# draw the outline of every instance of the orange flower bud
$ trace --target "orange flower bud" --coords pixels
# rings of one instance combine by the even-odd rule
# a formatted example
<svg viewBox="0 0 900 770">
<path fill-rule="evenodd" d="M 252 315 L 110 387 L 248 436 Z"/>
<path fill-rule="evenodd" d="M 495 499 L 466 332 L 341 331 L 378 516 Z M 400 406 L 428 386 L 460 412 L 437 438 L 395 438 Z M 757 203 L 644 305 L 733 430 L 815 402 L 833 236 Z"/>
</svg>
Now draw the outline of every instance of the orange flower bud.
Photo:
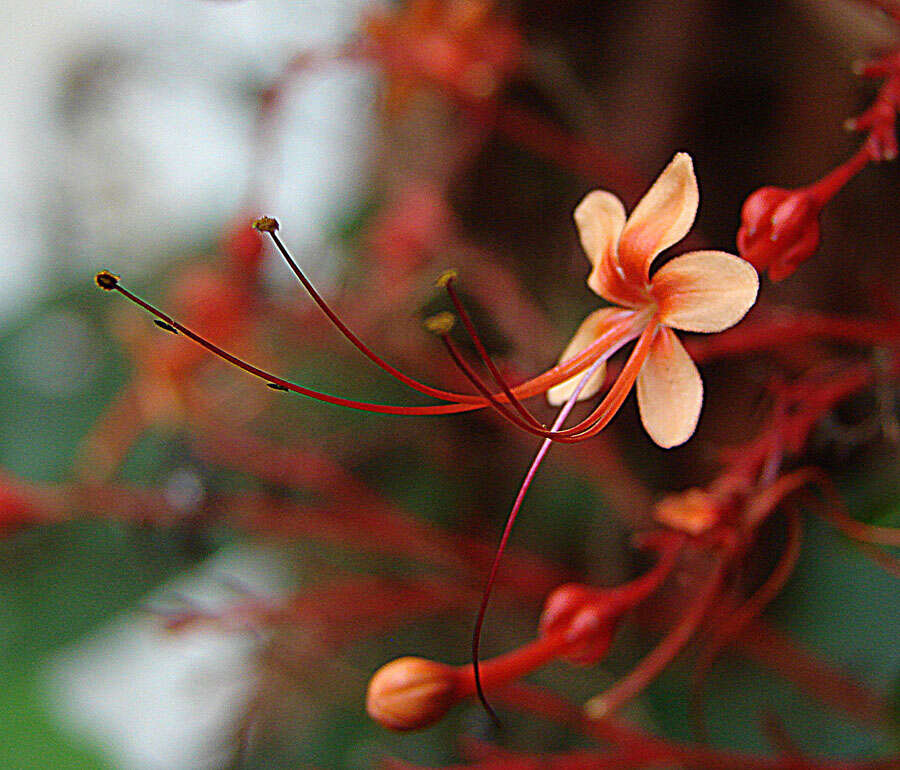
<svg viewBox="0 0 900 770">
<path fill-rule="evenodd" d="M 820 230 L 818 218 L 823 204 L 810 188 L 788 189 L 772 187 L 764 187 L 751 194 L 746 200 L 742 210 L 742 223 L 737 236 L 739 254 L 759 271 L 768 270 L 770 278 L 774 281 L 782 280 L 790 275 L 815 252 L 819 242 Z"/>
<path fill-rule="evenodd" d="M 367 694 L 366 706 L 369 716 L 386 728 L 399 731 L 409 731 L 424 728 L 438 721 L 457 700 L 459 677 L 457 670 L 452 667 L 422 658 L 412 657 L 403 657 L 390 662 L 383 666 L 375 673 L 370 681 Z"/>
</svg>

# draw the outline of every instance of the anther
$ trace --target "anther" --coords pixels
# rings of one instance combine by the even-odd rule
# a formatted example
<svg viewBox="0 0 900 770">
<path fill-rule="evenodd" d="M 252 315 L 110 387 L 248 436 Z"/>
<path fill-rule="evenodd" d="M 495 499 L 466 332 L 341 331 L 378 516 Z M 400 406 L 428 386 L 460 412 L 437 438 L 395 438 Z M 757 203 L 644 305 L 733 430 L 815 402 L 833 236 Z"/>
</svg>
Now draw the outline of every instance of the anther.
<svg viewBox="0 0 900 770">
<path fill-rule="evenodd" d="M 106 291 L 112 291 L 116 289 L 120 277 L 107 270 L 102 270 L 95 275 L 95 281 L 98 287 Z"/>
<path fill-rule="evenodd" d="M 253 228 L 261 232 L 274 233 L 279 229 L 279 225 L 276 219 L 269 217 L 261 217 L 253 222 Z"/>
<path fill-rule="evenodd" d="M 453 267 L 442 272 L 435 282 L 435 287 L 440 288 L 446 288 L 447 285 L 458 278 L 458 271 Z"/>
<path fill-rule="evenodd" d="M 427 318 L 424 322 L 424 326 L 426 330 L 433 334 L 440 336 L 448 334 L 455 324 L 456 317 L 450 312 L 444 311 Z"/>
<path fill-rule="evenodd" d="M 266 385 L 269 388 L 276 391 L 285 392 L 289 392 L 288 388 L 280 384 L 271 382 L 267 382 Z"/>
<path fill-rule="evenodd" d="M 153 319 L 154 324 L 165 331 L 175 334 L 179 333 L 175 327 L 168 323 L 159 319 Z"/>
</svg>

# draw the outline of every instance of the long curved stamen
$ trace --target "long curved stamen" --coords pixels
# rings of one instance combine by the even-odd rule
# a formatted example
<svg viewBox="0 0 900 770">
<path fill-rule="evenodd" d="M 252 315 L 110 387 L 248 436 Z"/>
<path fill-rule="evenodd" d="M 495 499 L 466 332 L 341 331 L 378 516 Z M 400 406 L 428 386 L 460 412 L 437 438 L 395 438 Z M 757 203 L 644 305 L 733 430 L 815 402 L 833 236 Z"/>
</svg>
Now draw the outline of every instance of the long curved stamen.
<svg viewBox="0 0 900 770">
<path fill-rule="evenodd" d="M 372 350 L 354 333 L 346 325 L 331 308 L 293 258 L 277 234 L 278 222 L 271 218 L 265 217 L 256 221 L 254 225 L 257 229 L 268 234 L 285 261 L 313 300 L 344 337 L 371 361 L 388 374 L 407 386 L 425 395 L 442 400 L 462 403 L 481 404 L 481 398 L 470 394 L 461 394 L 432 387 L 418 381 L 392 366 Z"/>
<path fill-rule="evenodd" d="M 533 435 L 544 437 L 548 432 L 545 428 L 521 417 L 509 409 L 492 394 L 487 386 L 478 376 L 465 360 L 450 337 L 448 333 L 441 333 L 439 335 L 454 363 L 489 403 L 489 405 L 503 417 L 516 426 Z"/>
<path fill-rule="evenodd" d="M 354 346 L 381 369 L 404 384 L 420 393 L 436 398 L 463 404 L 472 404 L 474 408 L 483 408 L 492 404 L 493 399 L 482 392 L 482 397 L 434 388 L 418 381 L 392 366 L 374 352 L 343 323 L 306 276 L 277 235 L 278 222 L 271 218 L 263 218 L 254 223 L 255 228 L 268 234 L 279 252 L 311 297 L 334 325 Z M 510 388 L 488 355 L 469 317 L 452 286 L 452 274 L 444 284 L 480 356 L 503 392 L 502 396 L 517 410 L 528 423 L 539 428 L 544 428 L 517 399 L 517 391 L 523 393 L 525 397 L 545 391 L 556 382 L 549 383 L 541 390 L 526 388 L 530 383 L 526 382 L 517 388 Z M 505 400 L 497 394 L 494 399 Z M 570 376 L 578 375 L 577 368 Z M 567 365 L 580 358 L 576 356 Z"/>
<path fill-rule="evenodd" d="M 479 668 L 480 637 L 489 601 L 501 560 L 514 524 L 528 489 L 553 440 L 546 438 L 540 447 L 526 474 L 509 514 L 498 548 L 493 561 L 473 631 L 472 654 L 473 673 L 476 693 L 486 712 L 498 723 L 496 715 L 489 704 L 483 691 Z M 572 394 L 563 406 L 553 424 L 551 430 L 558 431 L 577 402 L 578 397 L 590 378 L 601 364 L 601 360 L 597 360 L 583 376 Z"/>
<path fill-rule="evenodd" d="M 367 403 L 322 393 L 290 382 L 246 362 L 221 348 L 185 326 L 119 284 L 117 279 L 110 281 L 105 280 L 109 273 L 100 273 L 97 279 L 102 288 L 111 291 L 116 291 L 154 316 L 154 322 L 166 331 L 182 334 L 224 360 L 256 377 L 262 379 L 275 389 L 295 392 L 324 402 L 359 410 L 388 414 L 421 415 L 448 413 L 479 408 L 479 405 L 461 404 L 450 404 L 430 406 L 398 406 Z"/>
<path fill-rule="evenodd" d="M 463 324 L 483 363 L 488 369 L 497 385 L 501 388 L 509 402 L 526 421 L 537 428 L 545 428 L 518 400 L 488 353 L 471 319 L 459 297 L 453 285 L 455 278 L 455 273 L 445 273 L 437 283 L 445 288 Z"/>
<path fill-rule="evenodd" d="M 275 389 L 294 392 L 326 403 L 374 413 L 416 416 L 426 416 L 459 413 L 481 409 L 490 405 L 488 400 L 477 395 L 478 403 L 455 403 L 420 406 L 399 406 L 368 403 L 329 395 L 295 384 L 246 362 L 212 343 L 120 285 L 118 277 L 108 271 L 102 271 L 96 275 L 96 283 L 105 291 L 116 291 L 155 317 L 155 322 L 165 330 L 181 333 L 213 354 L 250 374 L 263 380 Z M 579 354 L 571 359 L 512 389 L 518 398 L 529 398 L 544 392 L 549 388 L 576 375 L 595 360 L 604 345 L 616 345 L 615 350 L 627 341 L 626 337 L 631 333 L 630 327 L 616 327 L 609 330 Z M 506 401 L 505 393 L 493 394 L 498 401 Z"/>
<path fill-rule="evenodd" d="M 267 233 L 286 262 L 314 301 L 342 334 L 361 352 L 381 369 L 412 389 L 438 399 L 464 404 L 472 404 L 474 409 L 490 406 L 490 400 L 475 395 L 458 393 L 428 386 L 405 374 L 388 363 L 375 353 L 346 326 L 329 306 L 304 273 L 277 235 L 278 224 L 275 219 L 264 217 L 253 224 L 261 231 Z M 508 400 L 525 420 L 538 427 L 544 427 L 519 402 L 519 398 L 527 398 L 544 392 L 555 384 L 576 375 L 595 360 L 590 354 L 597 350 L 591 345 L 577 356 L 539 376 L 514 388 L 509 388 L 486 352 L 469 317 L 450 284 L 452 277 L 444 284 L 447 289 L 464 325 L 481 357 L 503 392 L 494 396 L 499 401 Z M 568 377 L 560 375 L 563 369 L 568 373 Z M 599 344 L 604 334 L 594 344 Z"/>
</svg>

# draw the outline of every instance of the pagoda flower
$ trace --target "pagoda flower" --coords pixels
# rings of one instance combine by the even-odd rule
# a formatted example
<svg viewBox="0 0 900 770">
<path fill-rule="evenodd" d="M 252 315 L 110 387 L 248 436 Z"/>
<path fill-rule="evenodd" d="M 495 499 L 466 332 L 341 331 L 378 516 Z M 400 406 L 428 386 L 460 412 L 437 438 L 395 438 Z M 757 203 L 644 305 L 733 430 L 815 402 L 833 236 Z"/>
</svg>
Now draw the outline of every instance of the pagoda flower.
<svg viewBox="0 0 900 770">
<path fill-rule="evenodd" d="M 684 443 L 694 432 L 702 405 L 703 387 L 699 373 L 674 330 L 709 333 L 725 330 L 738 322 L 755 302 L 759 282 L 755 267 L 737 256 L 721 251 L 694 251 L 675 257 L 650 276 L 651 265 L 660 253 L 684 238 L 694 221 L 700 197 L 690 155 L 678 152 L 627 219 L 623 205 L 614 194 L 600 190 L 589 193 L 575 210 L 574 216 L 583 248 L 592 265 L 587 285 L 602 298 L 618 307 L 604 307 L 588 315 L 561 356 L 561 364 L 579 355 L 612 329 L 633 321 L 632 335 L 640 329 L 640 338 L 646 343 L 636 375 L 637 398 L 642 422 L 652 440 L 665 449 Z M 547 390 L 549 403 L 560 406 L 570 399 L 583 378 L 579 374 Z M 577 400 L 590 398 L 602 387 L 605 371 L 601 363 L 582 386 Z"/>
<path fill-rule="evenodd" d="M 478 391 L 478 395 L 452 392 L 427 385 L 391 366 L 352 332 L 318 292 L 279 239 L 277 221 L 266 216 L 253 224 L 256 229 L 267 233 L 303 286 L 344 337 L 375 365 L 410 388 L 445 403 L 416 406 L 374 404 L 323 393 L 290 382 L 234 356 L 123 287 L 117 275 L 103 270 L 95 278 L 101 289 L 118 292 L 153 315 L 158 326 L 167 332 L 183 334 L 214 354 L 262 380 L 277 391 L 290 391 L 328 403 L 382 414 L 429 415 L 448 414 L 492 407 L 520 428 L 544 439 L 518 491 L 492 564 L 473 632 L 472 679 L 475 693 L 491 715 L 483 690 L 478 662 L 480 633 L 502 555 L 530 484 L 553 442 L 573 443 L 595 436 L 612 420 L 635 383 L 642 421 L 651 438 L 661 447 L 673 447 L 686 441 L 695 431 L 704 394 L 699 373 L 673 330 L 700 332 L 719 332 L 737 323 L 755 302 L 759 279 L 753 266 L 736 256 L 720 251 L 695 251 L 674 258 L 650 276 L 650 267 L 658 254 L 684 238 L 695 218 L 699 195 L 690 155 L 678 152 L 628 218 L 620 200 L 610 192 L 592 191 L 574 213 L 581 240 L 592 267 L 587 283 L 594 292 L 616 306 L 599 309 L 586 318 L 554 368 L 511 388 L 490 358 L 454 288 L 455 271 L 446 272 L 437 284 L 446 289 L 481 359 L 499 388 L 496 392 L 466 362 L 450 338 L 451 316 L 442 313 L 425 323 L 442 340 L 454 361 Z M 589 415 L 571 428 L 562 428 L 576 402 L 594 396 L 604 383 L 605 361 L 625 345 L 637 340 L 614 384 Z M 561 408 L 550 429 L 542 425 L 520 402 L 542 393 Z"/>
<path fill-rule="evenodd" d="M 690 156 L 678 152 L 628 218 L 618 198 L 607 191 L 592 191 L 574 213 L 582 244 L 593 267 L 587 285 L 601 297 L 618 306 L 599 309 L 585 319 L 556 366 L 516 386 L 508 385 L 486 352 L 454 288 L 455 271 L 447 271 L 437 284 L 446 290 L 498 389 L 481 379 L 459 353 L 449 335 L 453 320 L 445 313 L 425 323 L 444 342 L 451 356 L 479 393 L 462 393 L 429 386 L 390 365 L 350 330 L 311 283 L 277 235 L 278 222 L 266 216 L 253 225 L 269 236 L 299 280 L 337 329 L 375 365 L 411 389 L 444 403 L 421 405 L 375 404 L 320 392 L 286 380 L 238 358 L 126 289 L 112 272 L 102 270 L 95 279 L 101 288 L 118 292 L 156 317 L 154 322 L 166 331 L 183 334 L 206 349 L 265 382 L 276 390 L 293 392 L 327 403 L 376 413 L 415 416 L 450 414 L 492 407 L 517 426 L 539 437 L 563 443 L 575 443 L 595 436 L 609 424 L 635 384 L 643 424 L 655 442 L 666 449 L 685 442 L 694 432 L 702 403 L 702 384 L 698 372 L 673 330 L 708 332 L 722 331 L 739 321 L 755 301 L 759 281 L 754 267 L 738 257 L 721 251 L 695 251 L 676 257 L 650 276 L 650 264 L 664 250 L 682 239 L 692 225 L 698 204 L 698 191 Z M 574 426 L 562 427 L 575 402 L 595 395 L 603 384 L 606 360 L 631 341 L 637 341 L 615 382 L 590 414 Z M 552 405 L 564 405 L 552 427 L 545 427 L 520 401 L 544 393 Z"/>
</svg>

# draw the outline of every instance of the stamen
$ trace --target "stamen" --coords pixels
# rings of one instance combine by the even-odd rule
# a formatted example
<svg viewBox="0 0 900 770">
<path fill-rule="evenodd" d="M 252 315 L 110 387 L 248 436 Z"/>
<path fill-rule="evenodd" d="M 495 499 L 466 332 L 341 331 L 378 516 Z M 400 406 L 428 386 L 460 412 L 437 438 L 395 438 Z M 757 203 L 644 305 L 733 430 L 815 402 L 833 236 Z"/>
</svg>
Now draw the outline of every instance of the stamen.
<svg viewBox="0 0 900 770">
<path fill-rule="evenodd" d="M 440 336 L 449 334 L 455 324 L 455 318 L 450 312 L 442 312 L 426 319 L 423 324 L 426 330 L 431 333 Z"/>
<path fill-rule="evenodd" d="M 444 273 L 438 280 L 437 284 L 445 288 L 461 320 L 483 363 L 489 370 L 494 380 L 506 396 L 513 408 L 529 423 L 538 428 L 546 428 L 521 403 L 515 396 L 485 348 L 470 317 L 464 307 L 453 285 L 457 275 L 455 269 Z"/>
<path fill-rule="evenodd" d="M 496 553 L 492 563 L 488 579 L 478 612 L 473 632 L 472 651 L 472 664 L 476 693 L 485 710 L 495 723 L 500 724 L 496 714 L 488 703 L 483 690 L 479 667 L 480 637 L 488 605 L 499 567 L 500 561 L 504 552 L 514 524 L 528 489 L 550 447 L 552 440 L 547 437 L 541 445 L 527 472 L 511 509 Z M 599 359 L 590 368 L 581 379 L 572 394 L 560 410 L 550 430 L 558 431 L 577 402 L 578 396 L 601 363 Z"/>
<path fill-rule="evenodd" d="M 120 279 L 118 276 L 107 270 L 102 270 L 95 275 L 95 282 L 100 288 L 106 291 L 114 291 Z"/>
<path fill-rule="evenodd" d="M 560 441 L 572 441 L 585 440 L 596 435 L 604 429 L 616 414 L 630 391 L 650 351 L 653 340 L 659 327 L 658 321 L 654 319 L 642 330 L 637 344 L 627 360 L 617 379 L 606 396 L 589 416 L 576 426 L 560 432 L 554 439 Z M 615 351 L 609 351 L 608 356 Z"/>
<path fill-rule="evenodd" d="M 419 416 L 449 414 L 478 410 L 491 405 L 490 399 L 482 396 L 446 393 L 458 397 L 451 403 L 420 406 L 399 406 L 368 403 L 326 394 L 292 383 L 246 362 L 221 348 L 173 319 L 165 313 L 121 286 L 117 275 L 105 270 L 95 276 L 96 285 L 107 291 L 117 291 L 128 299 L 218 357 L 254 376 L 293 392 L 331 404 L 375 413 Z M 513 388 L 512 392 L 520 398 L 538 395 L 554 385 L 573 377 L 597 360 L 605 360 L 636 335 L 636 322 L 634 313 L 624 312 L 620 323 L 613 326 L 579 354 L 541 374 Z M 490 394 L 501 403 L 507 399 L 504 393 Z M 543 430 L 540 435 L 549 433 Z"/>
<path fill-rule="evenodd" d="M 447 401 L 484 405 L 480 397 L 469 394 L 460 394 L 432 387 L 420 382 L 398 370 L 379 356 L 351 331 L 331 308 L 298 265 L 282 242 L 276 232 L 278 225 L 274 219 L 265 217 L 254 223 L 254 227 L 268 234 L 284 259 L 310 296 L 328 318 L 345 337 L 364 355 L 385 372 L 409 387 L 425 395 Z"/>
<path fill-rule="evenodd" d="M 496 411 L 514 425 L 534 435 L 543 436 L 549 432 L 535 427 L 532 423 L 524 421 L 517 415 L 496 399 L 487 386 L 478 376 L 464 359 L 449 336 L 447 332 L 437 332 L 449 353 L 454 363 L 462 372 Z"/>
<path fill-rule="evenodd" d="M 655 322 L 651 322 L 642 332 L 638 342 L 628 359 L 619 376 L 606 396 L 589 416 L 572 428 L 561 430 L 540 428 L 524 422 L 501 403 L 497 395 L 491 394 L 487 387 L 461 356 L 448 335 L 442 335 L 442 339 L 455 364 L 498 412 L 513 424 L 534 435 L 564 443 L 577 443 L 596 435 L 606 427 L 618 411 L 631 389 L 648 354 L 658 326 Z M 591 371 L 595 371 L 595 365 L 604 361 L 629 340 L 629 336 L 624 336 L 593 361 Z"/>
<path fill-rule="evenodd" d="M 257 223 L 263 223 L 262 230 L 268 233 L 277 249 L 311 297 L 334 325 L 356 348 L 380 368 L 388 374 L 414 390 L 431 397 L 460 404 L 470 405 L 471 410 L 490 406 L 490 400 L 474 394 L 463 394 L 432 387 L 422 383 L 397 369 L 376 354 L 345 325 L 318 292 L 285 247 L 275 231 L 279 224 L 274 220 L 265 216 Z M 510 389 L 510 395 L 520 398 L 530 397 L 544 392 L 550 387 L 575 375 L 593 362 L 596 349 L 593 345 L 570 360 L 529 381 Z M 447 270 L 438 281 L 447 284 L 456 277 L 456 270 Z M 494 396 L 499 400 L 510 399 L 505 392 Z M 617 328 L 609 332 L 615 341 L 615 334 L 626 330 Z M 619 345 L 610 350 L 609 355 L 618 349 Z M 529 421 L 540 425 L 532 416 Z M 436 413 L 467 410 L 447 410 Z M 634 315 L 629 311 L 625 317 Z"/>
<path fill-rule="evenodd" d="M 253 222 L 252 227 L 260 232 L 273 233 L 279 229 L 279 224 L 277 220 L 271 217 L 261 217 Z"/>
<path fill-rule="evenodd" d="M 162 327 L 184 335 L 220 358 L 254 376 L 266 381 L 270 388 L 295 392 L 308 397 L 331 404 L 375 413 L 405 415 L 425 415 L 448 414 L 482 408 L 483 404 L 462 404 L 456 403 L 425 406 L 398 406 L 368 403 L 322 393 L 290 382 L 246 362 L 216 345 L 172 318 L 148 302 L 142 299 L 121 285 L 117 276 L 107 271 L 103 271 L 96 276 L 97 285 L 107 291 L 116 291 L 154 316 Z"/>
</svg>

